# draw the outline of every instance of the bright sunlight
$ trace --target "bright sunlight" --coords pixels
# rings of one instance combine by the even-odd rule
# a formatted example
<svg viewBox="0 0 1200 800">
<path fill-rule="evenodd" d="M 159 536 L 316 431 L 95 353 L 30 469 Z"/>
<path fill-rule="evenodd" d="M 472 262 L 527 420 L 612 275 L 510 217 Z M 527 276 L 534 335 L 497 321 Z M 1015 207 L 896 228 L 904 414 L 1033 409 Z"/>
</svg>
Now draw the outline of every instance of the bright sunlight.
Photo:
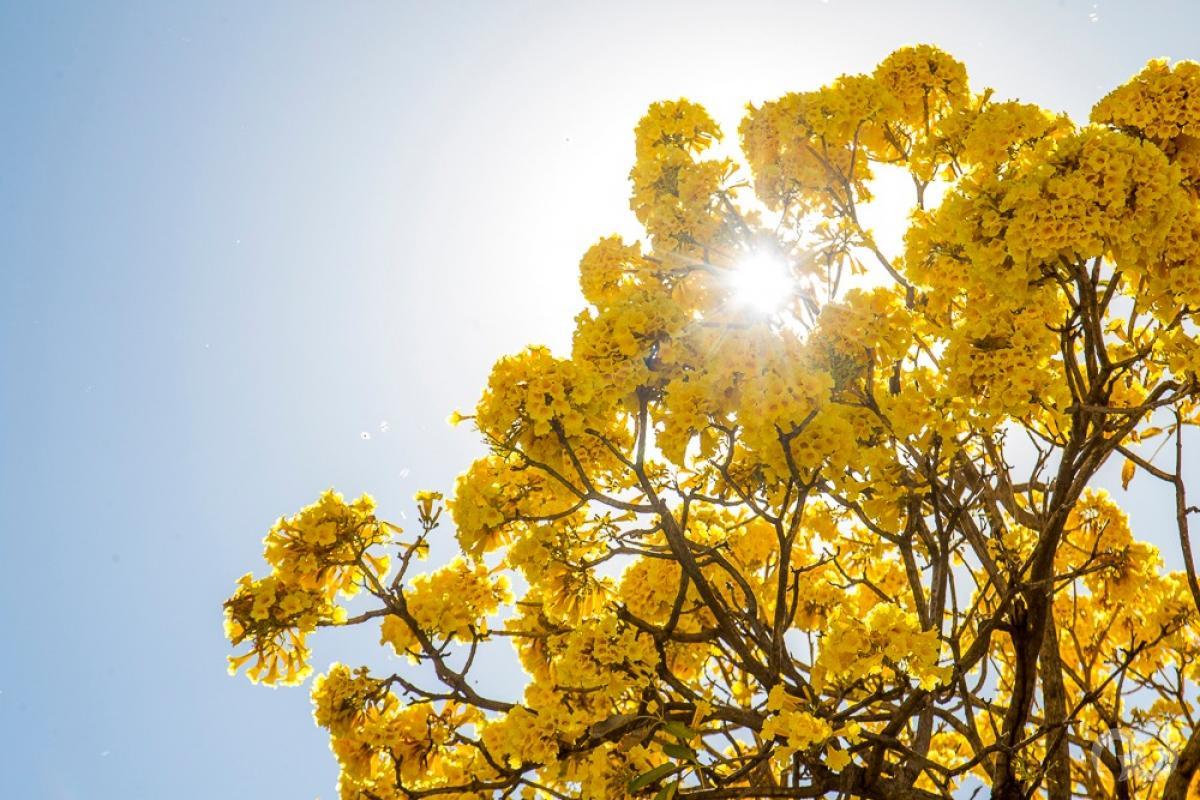
<svg viewBox="0 0 1200 800">
<path fill-rule="evenodd" d="M 781 257 L 767 252 L 753 252 L 735 267 L 728 279 L 733 289 L 735 300 L 739 305 L 749 307 L 763 313 L 771 313 L 780 309 L 787 301 L 794 289 L 794 282 L 787 264 Z"/>
</svg>

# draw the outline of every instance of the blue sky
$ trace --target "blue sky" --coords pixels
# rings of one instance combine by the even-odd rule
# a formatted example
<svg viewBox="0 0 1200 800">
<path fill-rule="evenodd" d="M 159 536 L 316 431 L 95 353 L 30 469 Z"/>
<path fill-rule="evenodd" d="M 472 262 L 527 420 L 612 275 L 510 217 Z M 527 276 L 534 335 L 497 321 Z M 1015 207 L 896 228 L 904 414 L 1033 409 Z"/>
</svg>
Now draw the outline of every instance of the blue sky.
<svg viewBox="0 0 1200 800">
<path fill-rule="evenodd" d="M 449 411 L 471 406 L 493 359 L 533 341 L 562 346 L 579 305 L 574 266 L 590 242 L 614 230 L 632 233 L 625 179 L 632 159 L 632 126 L 650 100 L 685 95 L 706 104 L 732 134 L 741 106 L 869 68 L 897 45 L 934 42 L 966 61 L 974 84 L 1084 118 L 1092 102 L 1156 55 L 1200 59 L 1199 15 L 1183 2 L 875 3 L 808 0 L 774 4 L 330 3 L 20 3 L 0 2 L 0 758 L 0 796 L 18 798 L 332 798 L 336 770 L 323 733 L 312 725 L 306 689 L 268 690 L 225 676 L 220 604 L 240 574 L 261 569 L 260 538 L 275 517 L 309 503 L 325 487 L 376 494 L 384 514 L 397 519 L 418 487 L 447 489 L 480 449 L 471 433 L 444 424 Z M 318 670 L 333 660 L 380 664 L 375 629 L 321 635 L 313 653 Z M 1161 489 L 1138 482 L 1131 497 L 1142 535 L 1166 545 Z M 514 683 L 512 665 L 497 662 L 488 680 Z"/>
</svg>

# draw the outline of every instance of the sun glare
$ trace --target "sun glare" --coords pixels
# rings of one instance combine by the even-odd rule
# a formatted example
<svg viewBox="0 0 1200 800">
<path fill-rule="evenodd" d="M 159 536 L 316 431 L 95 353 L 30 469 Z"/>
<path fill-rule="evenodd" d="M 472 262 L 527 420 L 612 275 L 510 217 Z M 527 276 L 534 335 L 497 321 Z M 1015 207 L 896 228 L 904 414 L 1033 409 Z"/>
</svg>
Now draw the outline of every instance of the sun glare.
<svg viewBox="0 0 1200 800">
<path fill-rule="evenodd" d="M 737 303 L 764 313 L 770 313 L 779 310 L 788 300 L 794 289 L 794 282 L 789 273 L 787 264 L 778 257 L 768 253 L 759 252 L 751 254 L 734 268 L 729 279 Z"/>
</svg>

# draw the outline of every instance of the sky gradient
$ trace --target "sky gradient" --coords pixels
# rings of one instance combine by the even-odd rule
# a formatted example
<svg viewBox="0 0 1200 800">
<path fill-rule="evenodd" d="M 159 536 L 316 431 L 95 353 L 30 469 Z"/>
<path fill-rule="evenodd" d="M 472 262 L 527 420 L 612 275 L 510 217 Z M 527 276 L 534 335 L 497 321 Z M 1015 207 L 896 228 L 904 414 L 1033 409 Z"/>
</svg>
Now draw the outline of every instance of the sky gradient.
<svg viewBox="0 0 1200 800">
<path fill-rule="evenodd" d="M 563 347 L 580 304 L 575 268 L 586 246 L 612 230 L 636 236 L 626 197 L 634 125 L 649 101 L 683 95 L 702 102 L 732 135 L 744 104 L 818 86 L 844 72 L 865 71 L 903 43 L 930 42 L 965 60 L 974 86 L 1085 118 L 1092 103 L 1155 56 L 1200 59 L 1200 15 L 1188 3 L 1040 2 L 882 3 L 800 0 L 771 4 L 331 3 L 0 3 L 0 609 L 0 798 L 333 798 L 336 769 L 324 732 L 313 727 L 306 689 L 266 689 L 226 676 L 220 605 L 242 573 L 262 570 L 260 539 L 275 518 L 309 503 L 326 487 L 375 494 L 384 517 L 400 520 L 417 488 L 445 489 L 482 449 L 471 432 L 446 425 L 449 412 L 472 406 L 494 359 L 533 341 Z M 1138 534 L 1163 546 L 1169 563 L 1177 563 L 1161 489 L 1139 480 L 1128 495 Z M 371 627 L 316 636 L 313 661 L 387 664 Z M 501 660 L 487 680 L 512 687 L 520 676 Z"/>
</svg>

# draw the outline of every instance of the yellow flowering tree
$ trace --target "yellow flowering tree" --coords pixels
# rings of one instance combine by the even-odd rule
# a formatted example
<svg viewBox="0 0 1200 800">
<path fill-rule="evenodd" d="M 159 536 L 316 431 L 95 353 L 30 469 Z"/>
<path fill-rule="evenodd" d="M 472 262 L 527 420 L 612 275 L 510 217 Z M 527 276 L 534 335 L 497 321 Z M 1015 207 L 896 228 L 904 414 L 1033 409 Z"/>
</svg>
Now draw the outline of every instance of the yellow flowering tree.
<svg viewBox="0 0 1200 800">
<path fill-rule="evenodd" d="M 1200 423 L 1200 64 L 1156 62 L 1099 101 L 1088 124 L 970 89 L 963 65 L 936 48 L 918 45 L 891 53 L 875 70 L 749 108 L 739 130 L 744 163 L 711 155 L 722 133 L 702 107 L 685 100 L 655 103 L 637 126 L 631 206 L 646 232 L 640 243 L 604 237 L 585 253 L 578 269 L 584 301 L 569 354 L 536 346 L 499 360 L 469 421 L 489 450 L 460 476 L 451 498 L 423 491 L 414 533 L 377 518 L 370 497 L 348 502 L 333 492 L 273 527 L 264 542 L 269 575 L 243 577 L 225 607 L 232 667 L 263 683 L 300 683 L 310 671 L 306 638 L 320 627 L 373 626 L 404 667 L 391 675 L 335 664 L 312 684 L 316 721 L 330 733 L 345 800 L 416 798 L 947 798 L 983 790 L 998 798 L 1186 798 L 1200 762 L 1200 631 L 1183 456 L 1185 432 Z M 1185 570 L 1171 573 L 1095 477 L 1106 463 L 1120 464 L 1122 481 L 1161 482 L 1175 500 L 1176 527 L 1165 536 Z M 913 189 L 907 206 L 882 209 L 909 220 L 903 244 L 890 253 L 863 218 L 883 174 L 904 176 Z M 502 696 L 481 695 L 473 676 L 496 648 L 514 648 L 528 679 Z M 432 572 L 419 568 L 446 505 L 460 554 Z M 342 599 L 357 592 L 368 601 L 350 616 Z"/>
</svg>

